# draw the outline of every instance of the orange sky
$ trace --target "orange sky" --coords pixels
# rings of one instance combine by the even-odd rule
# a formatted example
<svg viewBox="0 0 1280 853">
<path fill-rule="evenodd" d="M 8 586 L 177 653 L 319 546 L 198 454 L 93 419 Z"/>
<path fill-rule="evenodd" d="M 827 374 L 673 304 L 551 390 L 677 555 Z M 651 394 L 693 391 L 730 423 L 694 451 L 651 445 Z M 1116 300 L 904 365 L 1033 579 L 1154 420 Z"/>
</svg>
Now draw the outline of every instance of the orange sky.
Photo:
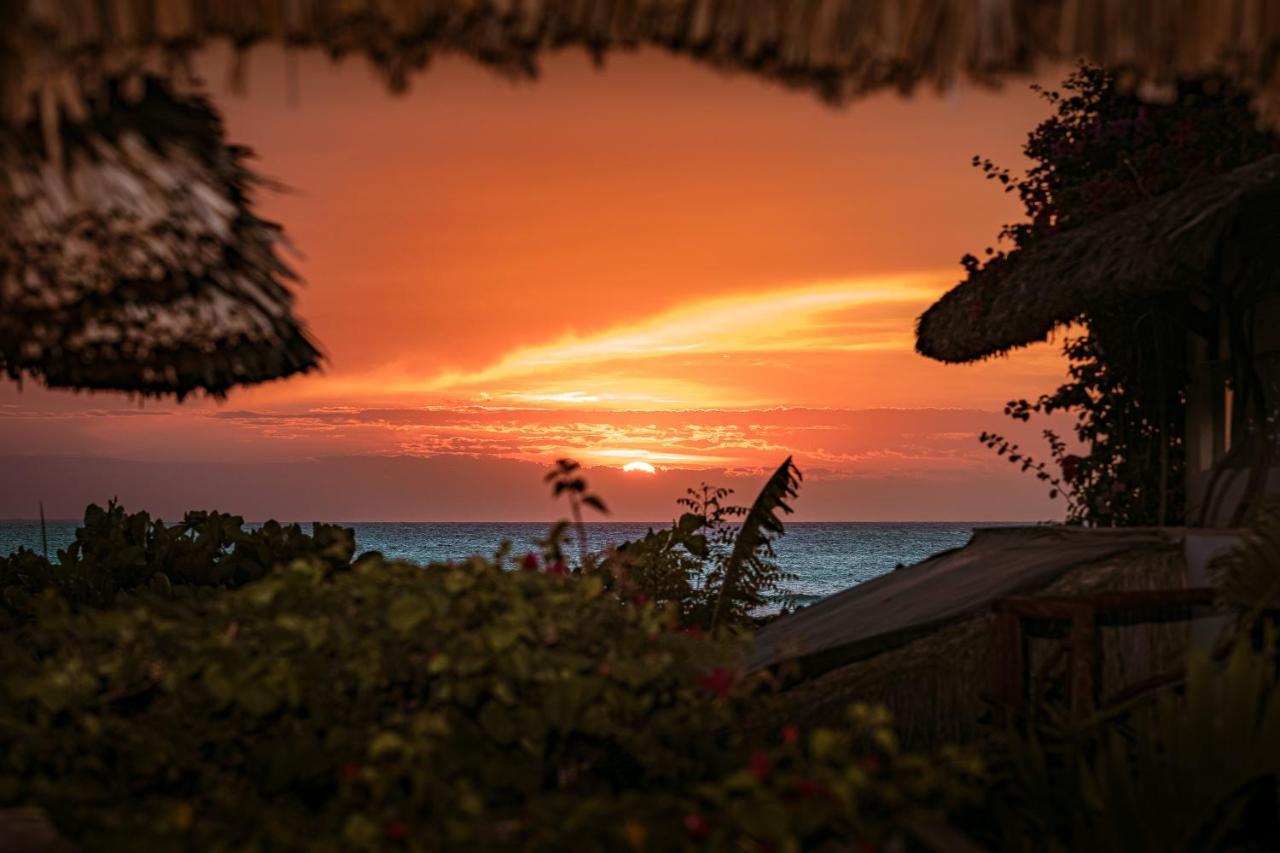
<svg viewBox="0 0 1280 853">
<path fill-rule="evenodd" d="M 1056 348 L 1045 345 L 983 365 L 954 368 L 912 354 L 912 321 L 958 277 L 960 255 L 981 251 L 1018 206 L 968 165 L 975 153 L 1017 166 L 1024 135 L 1047 111 L 1027 86 L 873 98 L 839 110 L 749 77 L 723 75 L 655 52 L 612 57 L 601 72 L 578 52 L 552 58 L 537 83 L 512 83 L 459 59 L 438 60 L 405 97 L 391 98 L 358 61 L 335 68 L 311 55 L 300 59 L 300 98 L 291 103 L 280 53 L 253 53 L 246 96 L 225 92 L 226 56 L 212 55 L 202 64 L 234 140 L 257 149 L 260 169 L 293 189 L 261 198 L 265 214 L 286 224 L 307 283 L 298 305 L 329 357 L 325 374 L 233 393 L 227 401 L 137 405 L 122 397 L 0 388 L 0 438 L 21 479 L 0 498 L 0 516 L 27 516 L 38 492 L 56 515 L 74 515 L 103 488 L 172 516 L 181 501 L 213 500 L 251 516 L 426 519 L 450 517 L 537 519 L 554 514 L 537 487 L 537 466 L 568 454 L 599 468 L 622 518 L 663 518 L 685 482 L 706 476 L 742 486 L 790 453 L 811 476 L 800 502 L 801 518 L 1017 519 L 1057 517 L 1062 509 L 975 441 L 982 428 L 1016 430 L 998 412 L 1006 399 L 1049 391 L 1063 376 Z M 337 459 L 366 481 L 317 501 L 308 479 Z M 74 457 L 81 472 L 114 471 L 113 477 L 52 475 Z M 636 459 L 655 465 L 658 475 L 617 473 Z M 238 474 L 215 488 L 209 462 Z M 493 471 L 522 483 L 508 496 Z M 146 475 L 120 479 L 128 461 Z"/>
</svg>

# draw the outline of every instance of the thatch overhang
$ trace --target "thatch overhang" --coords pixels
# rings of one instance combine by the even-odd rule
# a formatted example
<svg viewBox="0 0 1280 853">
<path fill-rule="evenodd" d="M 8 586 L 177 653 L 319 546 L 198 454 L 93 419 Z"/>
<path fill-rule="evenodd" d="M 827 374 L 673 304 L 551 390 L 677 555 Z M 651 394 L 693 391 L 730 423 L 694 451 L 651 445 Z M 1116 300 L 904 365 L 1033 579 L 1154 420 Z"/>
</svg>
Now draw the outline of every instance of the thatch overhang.
<svg viewBox="0 0 1280 853">
<path fill-rule="evenodd" d="M 199 98 L 175 98 L 161 81 L 150 80 L 127 98 L 111 84 L 91 111 L 62 116 L 52 133 L 34 121 L 0 130 L 0 371 L 19 381 L 27 377 L 51 387 L 122 390 L 143 395 L 206 393 L 221 395 L 233 386 L 282 377 L 317 367 L 320 355 L 292 313 L 291 271 L 276 254 L 280 228 L 254 215 L 249 196 L 257 180 L 245 163 L 248 152 L 225 144 L 220 118 L 209 103 Z"/>
<path fill-rule="evenodd" d="M 918 319 L 916 349 L 929 358 L 954 363 L 974 361 L 1044 340 L 1056 327 L 1111 305 L 1177 292 L 1200 292 L 1210 296 L 1231 294 L 1240 299 L 1257 297 L 1249 292 L 1280 288 L 1280 155 L 1274 155 L 1225 174 L 1195 182 L 1085 225 L 1060 231 L 1033 246 L 983 267 L 938 300 Z"/>
<path fill-rule="evenodd" d="M 11 108 L 26 109 L 33 93 L 49 89 L 62 98 L 84 79 L 135 72 L 186 78 L 190 54 L 212 39 L 243 45 L 264 41 L 368 56 L 395 89 L 436 54 L 458 53 L 511 74 L 530 76 L 541 53 L 576 46 L 598 54 L 652 45 L 726 69 L 746 71 L 841 100 L 886 87 L 908 90 L 920 83 L 944 86 L 964 76 L 986 81 L 1029 71 L 1042 62 L 1086 58 L 1119 73 L 1122 79 L 1158 90 L 1181 78 L 1221 72 L 1258 94 L 1264 108 L 1280 100 L 1277 49 L 1280 45 L 1280 6 L 1268 0 L 771 0 L 395 0 L 25 0 L 0 0 L 0 20 L 8 10 L 8 50 L 23 55 L 21 74 L 7 74 L 5 100 Z"/>
</svg>

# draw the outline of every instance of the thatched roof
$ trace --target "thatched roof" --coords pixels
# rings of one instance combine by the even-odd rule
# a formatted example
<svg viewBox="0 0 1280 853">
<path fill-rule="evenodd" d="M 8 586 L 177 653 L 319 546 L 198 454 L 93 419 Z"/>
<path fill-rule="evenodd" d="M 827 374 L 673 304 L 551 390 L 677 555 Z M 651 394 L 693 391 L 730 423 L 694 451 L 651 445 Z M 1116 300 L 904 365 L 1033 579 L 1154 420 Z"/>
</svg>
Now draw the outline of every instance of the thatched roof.
<svg viewBox="0 0 1280 853">
<path fill-rule="evenodd" d="M 65 116 L 52 133 L 34 122 L 0 131 L 0 369 L 16 380 L 27 376 L 53 387 L 124 390 L 145 395 L 205 392 L 219 395 L 234 385 L 272 379 L 315 368 L 319 355 L 291 313 L 290 271 L 274 253 L 280 229 L 252 214 L 248 194 L 255 180 L 244 164 L 247 151 L 225 145 L 220 120 L 209 104 L 198 98 L 176 100 L 159 81 L 149 81 L 133 100 L 110 86 L 94 109 L 77 117 Z"/>
<path fill-rule="evenodd" d="M 1045 339 L 1056 326 L 1110 305 L 1178 291 L 1264 289 L 1280 287 L 1280 154 L 1214 178 L 1198 181 L 1083 226 L 1065 230 L 979 270 L 942 297 L 918 319 L 916 349 L 924 355 L 945 362 L 969 362 Z"/>
<path fill-rule="evenodd" d="M 132 69 L 183 76 L 190 53 L 208 39 L 226 39 L 240 45 L 264 40 L 369 56 L 395 88 L 437 53 L 459 53 L 513 74 L 532 74 L 539 53 L 574 45 L 598 52 L 652 45 L 725 68 L 748 71 L 840 99 L 886 87 L 908 89 L 919 83 L 946 84 L 964 75 L 985 79 L 1026 71 L 1044 60 L 1089 58 L 1133 80 L 1160 86 L 1181 77 L 1224 71 L 1269 104 L 1280 90 L 1274 53 L 1280 44 L 1280 7 L 1265 0 L 783 0 L 395 0 L 56 0 L 0 0 L 0 19 L 6 6 L 14 23 L 6 28 L 11 49 L 24 55 L 22 74 L 7 82 L 10 108 L 26 109 L 29 94 L 51 85 L 62 97 L 77 75 L 118 75 Z"/>
</svg>

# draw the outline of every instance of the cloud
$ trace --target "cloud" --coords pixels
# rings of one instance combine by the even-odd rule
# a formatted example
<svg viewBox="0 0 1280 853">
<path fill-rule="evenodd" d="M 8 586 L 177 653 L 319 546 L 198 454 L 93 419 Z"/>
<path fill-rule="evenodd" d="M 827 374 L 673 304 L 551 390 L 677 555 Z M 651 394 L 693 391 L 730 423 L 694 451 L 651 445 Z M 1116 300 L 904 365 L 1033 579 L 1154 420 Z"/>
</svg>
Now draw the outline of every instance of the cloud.
<svg viewBox="0 0 1280 853">
<path fill-rule="evenodd" d="M 221 412 L 213 416 L 261 437 L 289 443 L 316 439 L 332 450 L 346 446 L 366 452 L 417 456 L 464 455 L 541 462 L 568 455 L 590 464 L 619 466 L 641 460 L 657 467 L 767 469 L 788 455 L 834 477 L 974 471 L 992 465 L 995 458 L 976 441 L 980 431 L 1004 425 L 1009 434 L 1033 447 L 1038 433 L 1030 426 L 1008 423 L 996 413 L 962 409 L 876 409 L 868 410 L 797 408 L 710 410 L 620 410 L 470 406 L 386 408 L 333 407 L 275 412 Z"/>
<path fill-rule="evenodd" d="M 846 354 L 912 350 L 912 317 L 954 277 L 949 273 L 937 272 L 843 279 L 698 300 L 587 335 L 570 334 L 545 344 L 517 348 L 477 371 L 446 371 L 425 381 L 410 374 L 352 377 L 340 386 L 357 393 L 374 388 L 384 394 L 457 395 L 522 404 L 594 405 L 608 407 L 682 408 L 698 401 L 720 406 L 743 402 L 743 394 L 731 394 L 719 375 L 742 366 L 740 359 L 815 353 Z M 729 365 L 719 361 L 739 357 Z"/>
</svg>

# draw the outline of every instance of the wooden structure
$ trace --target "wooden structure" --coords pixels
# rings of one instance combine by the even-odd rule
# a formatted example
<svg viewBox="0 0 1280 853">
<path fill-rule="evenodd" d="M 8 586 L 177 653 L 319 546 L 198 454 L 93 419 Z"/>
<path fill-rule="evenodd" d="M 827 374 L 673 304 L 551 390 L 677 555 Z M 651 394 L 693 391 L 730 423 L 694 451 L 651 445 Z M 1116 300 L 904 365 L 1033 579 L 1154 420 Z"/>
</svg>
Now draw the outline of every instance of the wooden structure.
<svg viewBox="0 0 1280 853">
<path fill-rule="evenodd" d="M 1072 596 L 1022 596 L 1003 599 L 994 603 L 995 620 L 992 625 L 992 679 L 990 699 L 1005 719 L 1021 719 L 1043 698 L 1044 686 L 1055 670 L 1063 670 L 1067 705 L 1072 719 L 1081 720 L 1116 697 L 1104 697 L 1098 671 L 1103 652 L 1098 630 L 1103 627 L 1192 619 L 1194 608 L 1214 605 L 1215 591 L 1211 588 L 1184 589 L 1141 591 L 1112 591 Z M 1031 673 L 1028 641 L 1035 636 L 1057 639 L 1057 648 Z M 1153 685 L 1140 683 L 1125 691 L 1125 695 Z"/>
</svg>

